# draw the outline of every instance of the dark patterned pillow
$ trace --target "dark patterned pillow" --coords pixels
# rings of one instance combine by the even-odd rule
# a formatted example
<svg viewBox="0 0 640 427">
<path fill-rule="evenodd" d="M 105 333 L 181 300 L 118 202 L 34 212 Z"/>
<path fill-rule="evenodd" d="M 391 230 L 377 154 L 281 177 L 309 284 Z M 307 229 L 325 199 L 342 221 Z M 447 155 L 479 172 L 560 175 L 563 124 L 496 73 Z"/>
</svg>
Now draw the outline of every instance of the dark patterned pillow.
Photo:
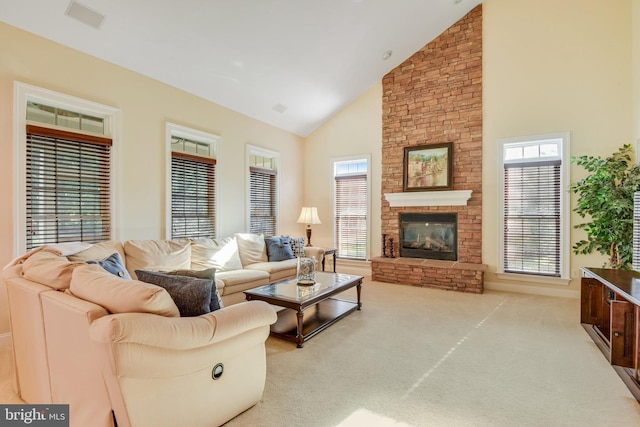
<svg viewBox="0 0 640 427">
<path fill-rule="evenodd" d="M 102 260 L 89 260 L 85 263 L 92 264 L 97 264 L 109 272 L 121 278 L 130 280 L 132 279 L 130 275 L 126 269 L 122 260 L 118 252 L 113 253 L 113 254 Z"/>
<path fill-rule="evenodd" d="M 189 317 L 202 315 L 210 312 L 211 298 L 213 283 L 210 279 L 203 279 L 184 276 L 170 275 L 162 273 L 142 270 L 135 270 L 138 279 L 144 282 L 153 284 L 162 287 L 167 291 L 174 301 L 180 312 L 180 317 Z"/>
<path fill-rule="evenodd" d="M 211 280 L 213 283 L 211 299 L 210 304 L 210 311 L 212 312 L 221 308 L 224 307 L 221 298 L 217 289 L 215 285 L 215 278 L 216 268 L 209 268 L 211 269 L 199 270 L 178 270 L 166 272 L 164 273 L 168 275 L 172 275 L 192 277 Z"/>
<path fill-rule="evenodd" d="M 300 258 L 300 257 L 304 257 L 305 238 L 301 237 L 303 238 L 290 238 L 292 249 L 295 257 Z"/>
<path fill-rule="evenodd" d="M 265 238 L 265 241 L 267 249 L 267 253 L 269 262 L 286 260 L 295 258 L 291 245 L 290 238 L 286 236 L 279 237 L 273 237 Z"/>
</svg>

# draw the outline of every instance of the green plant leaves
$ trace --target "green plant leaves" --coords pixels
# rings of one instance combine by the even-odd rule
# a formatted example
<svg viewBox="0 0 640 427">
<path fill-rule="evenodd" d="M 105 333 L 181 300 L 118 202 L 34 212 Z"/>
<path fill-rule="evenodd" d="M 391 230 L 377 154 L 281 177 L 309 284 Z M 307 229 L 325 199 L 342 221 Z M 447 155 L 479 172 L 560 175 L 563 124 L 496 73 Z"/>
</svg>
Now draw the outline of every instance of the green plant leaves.
<svg viewBox="0 0 640 427">
<path fill-rule="evenodd" d="M 573 210 L 583 218 L 590 218 L 589 222 L 573 225 L 577 229 L 584 229 L 588 239 L 579 241 L 572 246 L 574 254 L 588 254 L 595 251 L 607 255 L 610 260 L 604 265 L 612 268 L 631 269 L 632 258 L 634 193 L 640 190 L 640 167 L 632 162 L 631 157 L 633 151 L 630 145 L 626 144 L 611 156 L 604 159 L 592 156 L 571 157 L 571 161 L 584 168 L 590 175 L 570 185 L 570 190 L 578 196 L 577 205 Z"/>
</svg>

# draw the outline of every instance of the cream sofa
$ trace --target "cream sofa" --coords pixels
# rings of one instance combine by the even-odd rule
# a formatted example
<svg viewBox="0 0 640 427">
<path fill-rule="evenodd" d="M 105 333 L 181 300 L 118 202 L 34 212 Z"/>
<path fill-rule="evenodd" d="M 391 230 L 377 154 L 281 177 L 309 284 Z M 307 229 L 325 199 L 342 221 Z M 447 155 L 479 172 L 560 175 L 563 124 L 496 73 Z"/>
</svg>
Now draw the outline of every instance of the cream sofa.
<svg viewBox="0 0 640 427">
<path fill-rule="evenodd" d="M 2 277 L 7 287 L 18 388 L 21 398 L 29 403 L 66 403 L 70 405 L 71 426 L 115 426 L 130 426 L 219 425 L 258 402 L 262 395 L 266 372 L 265 341 L 276 316 L 270 305 L 255 301 L 243 302 L 243 290 L 295 275 L 295 260 L 268 263 L 256 249 L 260 239 L 246 235 L 217 241 L 198 240 L 105 242 L 87 247 L 80 245 L 63 245 L 36 250 L 4 268 Z M 216 286 L 226 307 L 197 317 L 180 317 L 176 305 L 164 289 L 137 281 L 121 279 L 86 261 L 105 258 L 115 252 L 119 253 L 133 278 L 137 269 L 164 270 L 185 268 L 200 269 L 205 261 L 220 262 L 221 271 L 216 274 Z M 228 249 L 235 244 L 243 269 L 226 269 L 222 249 L 226 248 L 229 260 L 237 255 Z M 219 363 L 223 368 L 222 376 L 214 381 L 212 371 Z"/>
</svg>

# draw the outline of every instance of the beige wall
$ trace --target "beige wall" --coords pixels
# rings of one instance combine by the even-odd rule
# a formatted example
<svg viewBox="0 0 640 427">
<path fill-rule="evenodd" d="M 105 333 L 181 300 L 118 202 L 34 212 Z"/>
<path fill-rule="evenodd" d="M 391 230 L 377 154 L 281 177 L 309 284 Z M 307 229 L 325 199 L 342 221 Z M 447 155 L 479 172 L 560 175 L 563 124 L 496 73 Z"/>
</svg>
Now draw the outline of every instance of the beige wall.
<svg viewBox="0 0 640 427">
<path fill-rule="evenodd" d="M 243 168 L 246 143 L 278 151 L 286 168 L 282 170 L 281 232 L 295 234 L 303 230 L 295 221 L 301 205 L 317 205 L 323 224 L 314 226 L 313 245 L 328 247 L 333 244 L 331 158 L 370 153 L 372 185 L 370 255 L 380 255 L 381 83 L 376 85 L 308 137 L 304 146 L 300 138 L 155 81 L 0 23 L 0 198 L 0 265 L 6 264 L 13 256 L 13 202 L 14 189 L 13 148 L 13 80 L 17 80 L 122 109 L 122 191 L 120 197 L 120 239 L 164 237 L 164 124 L 167 120 L 220 135 L 220 235 L 227 235 L 244 229 L 244 177 Z M 498 139 L 502 138 L 565 131 L 571 132 L 571 154 L 607 155 L 640 135 L 640 79 L 638 71 L 640 60 L 640 0 L 564 0 L 560 2 L 549 0 L 485 0 L 484 5 L 484 69 L 483 262 L 489 265 L 487 279 L 501 286 L 541 288 L 541 292 L 578 289 L 576 279 L 569 287 L 500 283 L 495 279 L 499 227 L 497 223 Z M 571 256 L 572 274 L 582 265 L 602 265 L 603 256 Z M 8 330 L 5 304 L 0 302 L 0 334 Z M 573 167 L 572 182 L 580 177 L 580 171 Z M 580 233 L 572 231 L 572 242 L 580 238 Z M 0 289 L 0 301 L 4 301 L 4 289 Z M 572 215 L 572 224 L 580 219 Z"/>
<path fill-rule="evenodd" d="M 621 0 L 614 3 L 601 0 L 541 0 L 533 2 L 526 0 L 485 0 L 483 8 L 484 47 L 483 70 L 484 133 L 483 143 L 483 261 L 489 268 L 486 278 L 488 288 L 522 290 L 559 295 L 576 296 L 579 288 L 578 271 L 580 266 L 601 266 L 605 258 L 598 255 L 569 257 L 574 278 L 569 286 L 499 281 L 496 276 L 498 258 L 497 243 L 501 227 L 498 223 L 498 140 L 504 138 L 568 131 L 571 135 L 571 155 L 589 154 L 606 156 L 624 144 L 634 142 L 634 125 L 640 137 L 639 111 L 640 95 L 632 96 L 632 47 L 631 0 Z M 379 145 L 355 149 L 352 134 L 366 135 L 381 127 L 381 106 L 377 94 L 370 91 L 307 138 L 305 155 L 308 172 L 305 190 L 307 201 L 316 203 L 321 211 L 331 211 L 331 188 L 326 183 L 330 173 L 327 165 L 329 157 L 363 150 L 378 153 Z M 372 255 L 380 255 L 379 227 L 371 226 Z M 324 245 L 330 243 L 331 229 L 329 224 L 322 224 L 322 238 L 313 240 Z M 374 203 L 371 216 L 377 222 L 380 215 L 378 193 L 374 188 L 372 195 Z M 640 0 L 633 0 L 635 22 L 640 23 Z M 583 173 L 575 167 L 571 168 L 571 181 L 579 179 Z M 584 237 L 580 232 L 571 230 L 572 243 Z M 572 225 L 578 223 L 580 218 L 572 214 Z M 640 77 L 636 77 L 636 85 L 640 88 Z M 327 177 L 319 180 L 310 176 Z"/>
<path fill-rule="evenodd" d="M 332 159 L 360 155 L 370 155 L 371 163 L 370 175 L 371 213 L 369 250 L 371 256 L 378 256 L 381 251 L 380 217 L 381 205 L 381 184 L 382 120 L 382 86 L 380 81 L 328 122 L 307 137 L 305 147 L 305 204 L 317 206 L 322 224 L 313 226 L 312 242 L 314 246 L 333 247 L 333 180 Z"/>
<path fill-rule="evenodd" d="M 283 167 L 281 171 L 281 232 L 303 236 L 303 227 L 295 222 L 303 199 L 303 188 L 301 183 L 304 144 L 301 138 L 156 81 L 4 24 L 0 23 L 0 177 L 0 265 L 6 265 L 13 257 L 14 222 L 13 217 L 14 178 L 13 149 L 13 100 L 14 80 L 111 106 L 122 110 L 122 144 L 120 152 L 120 168 L 121 190 L 117 197 L 119 209 L 119 239 L 165 238 L 165 122 L 169 121 L 219 135 L 219 233 L 222 237 L 245 230 L 245 157 L 246 143 L 279 152 Z M 9 330 L 5 289 L 0 287 L 0 334 Z"/>
<path fill-rule="evenodd" d="M 493 219 L 498 217 L 498 139 L 503 138 L 569 131 L 571 140 L 571 155 L 608 155 L 626 143 L 632 143 L 631 0 L 611 2 L 600 0 L 540 0 L 533 2 L 525 0 L 487 0 L 484 4 L 484 73 L 483 240 L 483 261 L 490 266 L 485 280 L 499 284 L 495 276 L 498 255 L 496 243 L 502 227 Z M 554 289 L 579 290 L 579 266 L 603 266 L 604 256 L 577 256 L 572 254 L 570 261 L 573 280 L 570 286 L 544 285 L 520 283 L 513 285 L 514 289 L 529 285 Z M 583 171 L 572 165 L 571 182 L 585 175 Z M 583 231 L 571 230 L 571 243 L 584 238 Z M 571 213 L 571 225 L 581 222 L 581 218 Z M 573 195 L 572 207 L 576 205 Z"/>
</svg>

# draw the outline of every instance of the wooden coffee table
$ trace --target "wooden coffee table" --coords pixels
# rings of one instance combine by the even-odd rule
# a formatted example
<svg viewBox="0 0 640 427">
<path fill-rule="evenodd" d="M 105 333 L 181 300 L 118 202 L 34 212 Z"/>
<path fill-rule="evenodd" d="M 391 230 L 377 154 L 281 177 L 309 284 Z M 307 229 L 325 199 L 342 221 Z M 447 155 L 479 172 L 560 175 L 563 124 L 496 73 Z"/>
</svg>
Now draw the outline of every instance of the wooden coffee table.
<svg viewBox="0 0 640 427">
<path fill-rule="evenodd" d="M 278 320 L 271 327 L 271 335 L 291 341 L 296 342 L 298 348 L 302 348 L 304 342 L 352 312 L 361 309 L 361 289 L 363 276 L 359 276 L 336 273 L 316 272 L 316 284 L 311 286 L 301 286 L 296 284 L 296 279 L 291 279 L 262 286 L 245 292 L 247 300 L 260 300 L 285 308 L 278 312 Z M 357 296 L 357 302 L 332 297 L 356 286 Z"/>
</svg>

